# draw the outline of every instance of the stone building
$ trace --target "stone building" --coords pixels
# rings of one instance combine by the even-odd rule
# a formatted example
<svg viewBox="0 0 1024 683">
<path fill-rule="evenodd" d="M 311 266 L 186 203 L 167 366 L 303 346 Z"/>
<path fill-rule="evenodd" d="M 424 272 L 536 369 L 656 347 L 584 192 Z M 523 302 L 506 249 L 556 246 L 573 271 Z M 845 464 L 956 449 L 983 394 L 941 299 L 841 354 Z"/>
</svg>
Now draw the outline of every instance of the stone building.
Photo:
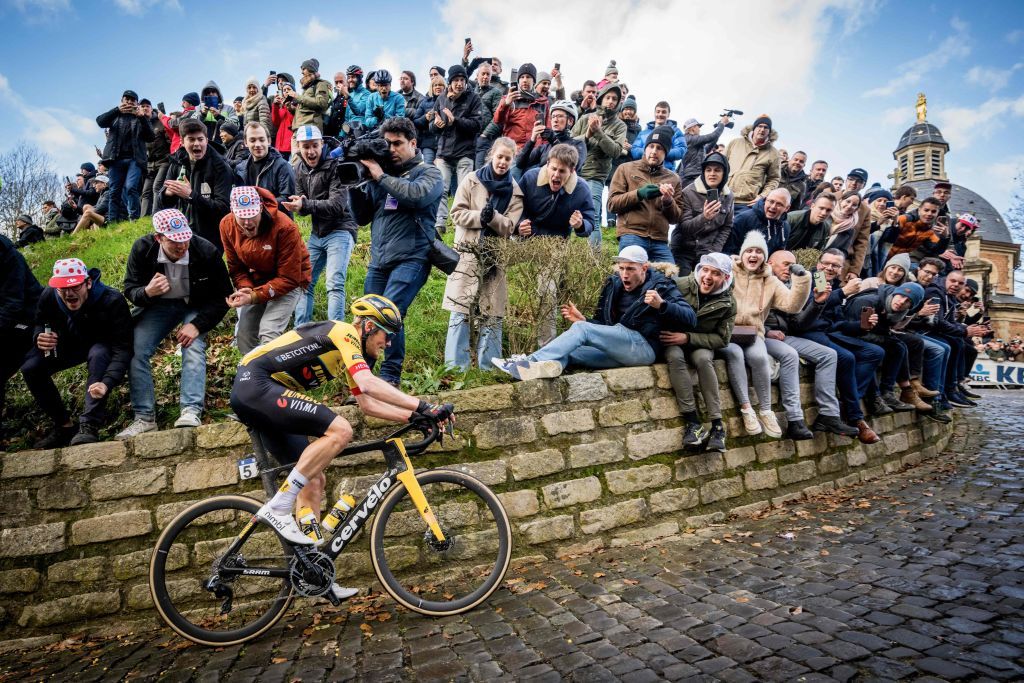
<svg viewBox="0 0 1024 683">
<path fill-rule="evenodd" d="M 980 220 L 980 227 L 968 244 L 964 269 L 966 276 L 978 281 L 983 287 L 985 301 L 992 319 L 996 337 L 1005 338 L 1024 335 L 1024 300 L 1014 295 L 1014 271 L 1020 264 L 1020 245 L 1014 242 L 1007 223 L 1003 216 L 981 195 L 963 186 L 950 181 L 947 173 L 946 154 L 951 150 L 939 129 L 927 121 L 926 100 L 922 93 L 917 101 L 917 121 L 904 132 L 893 155 L 896 165 L 893 175 L 893 189 L 905 184 L 915 188 L 919 199 L 930 196 L 936 183 L 940 181 L 951 182 L 952 195 L 948 204 L 953 225 L 956 214 L 971 213 Z"/>
</svg>

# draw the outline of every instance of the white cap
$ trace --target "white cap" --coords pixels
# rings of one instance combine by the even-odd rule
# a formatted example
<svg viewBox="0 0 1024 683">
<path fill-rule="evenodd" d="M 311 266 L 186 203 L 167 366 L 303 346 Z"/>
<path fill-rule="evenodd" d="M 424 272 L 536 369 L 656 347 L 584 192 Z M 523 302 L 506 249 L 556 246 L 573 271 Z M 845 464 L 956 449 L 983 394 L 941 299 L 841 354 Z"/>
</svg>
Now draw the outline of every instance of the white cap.
<svg viewBox="0 0 1024 683">
<path fill-rule="evenodd" d="M 615 262 L 629 262 L 643 264 L 648 263 L 648 255 L 645 249 L 637 245 L 632 245 L 624 247 L 614 259 Z"/>
</svg>

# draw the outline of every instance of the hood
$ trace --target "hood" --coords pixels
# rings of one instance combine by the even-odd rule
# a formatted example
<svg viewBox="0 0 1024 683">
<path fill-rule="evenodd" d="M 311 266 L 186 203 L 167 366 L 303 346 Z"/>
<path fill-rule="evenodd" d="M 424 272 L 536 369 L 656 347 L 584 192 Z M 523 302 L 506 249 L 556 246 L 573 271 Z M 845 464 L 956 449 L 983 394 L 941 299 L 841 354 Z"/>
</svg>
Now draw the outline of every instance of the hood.
<svg viewBox="0 0 1024 683">
<path fill-rule="evenodd" d="M 657 271 L 669 278 L 677 277 L 680 269 L 675 264 L 666 262 L 655 262 L 653 261 L 649 263 L 649 268 Z"/>
<path fill-rule="evenodd" d="M 679 128 L 676 120 L 671 119 L 667 119 L 664 125 L 671 126 L 675 132 L 679 132 Z M 646 129 L 652 131 L 656 127 L 656 123 L 653 121 L 649 121 L 646 126 Z"/>
<path fill-rule="evenodd" d="M 602 109 L 600 104 L 605 94 L 613 90 L 617 91 L 619 96 L 619 101 L 614 111 L 617 113 L 622 105 L 623 101 L 621 85 L 616 82 L 608 82 L 598 91 L 597 100 L 598 109 Z"/>
<path fill-rule="evenodd" d="M 712 152 L 707 155 L 701 163 L 701 172 L 702 170 L 701 180 L 703 180 L 703 171 L 706 165 L 710 163 L 718 163 L 724 167 L 724 172 L 721 187 L 727 188 L 729 177 L 730 168 L 729 163 L 726 157 L 720 153 L 716 152 Z"/>
<path fill-rule="evenodd" d="M 278 204 L 273 193 L 266 189 L 261 187 L 256 187 L 259 194 L 263 205 L 263 209 L 270 219 L 269 223 L 265 221 L 261 220 L 260 229 L 260 233 L 262 234 L 269 230 L 272 225 L 277 222 L 279 214 Z"/>
<path fill-rule="evenodd" d="M 200 94 L 202 96 L 214 93 L 218 96 L 222 105 L 226 103 L 224 96 L 223 96 L 219 87 L 213 80 L 210 80 L 203 88 Z"/>
<path fill-rule="evenodd" d="M 709 266 L 727 274 L 727 278 L 722 285 L 711 293 L 712 296 L 720 294 L 726 291 L 732 286 L 733 280 L 733 263 L 732 259 L 729 255 L 718 252 L 711 252 L 702 256 L 694 271 L 695 284 L 699 289 L 699 285 L 696 281 L 701 269 Z"/>
<path fill-rule="evenodd" d="M 777 140 L 779 136 L 777 130 L 773 128 L 770 132 L 768 145 L 766 147 L 772 146 Z M 750 134 L 753 130 L 753 125 L 746 125 L 741 131 L 741 136 L 745 139 L 749 139 Z"/>
</svg>

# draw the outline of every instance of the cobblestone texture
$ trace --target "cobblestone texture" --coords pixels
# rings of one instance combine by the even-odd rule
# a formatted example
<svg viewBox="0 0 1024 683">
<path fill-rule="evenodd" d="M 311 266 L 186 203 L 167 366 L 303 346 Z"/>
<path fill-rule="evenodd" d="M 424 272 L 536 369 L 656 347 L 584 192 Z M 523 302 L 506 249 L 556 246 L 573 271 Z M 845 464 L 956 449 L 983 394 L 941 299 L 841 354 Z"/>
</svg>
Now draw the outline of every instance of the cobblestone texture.
<svg viewBox="0 0 1024 683">
<path fill-rule="evenodd" d="M 91 640 L 68 648 L 36 639 L 25 644 L 35 648 L 15 655 L 1 642 L 0 680 L 334 681 L 339 680 L 605 681 L 692 680 L 761 681 L 1021 680 L 1024 676 L 1024 473 L 1019 422 L 1024 410 L 1024 391 L 987 396 L 972 417 L 961 421 L 948 451 L 922 465 L 782 510 L 725 524 L 721 512 L 693 520 L 693 528 L 645 547 L 587 548 L 581 555 L 516 567 L 503 587 L 485 606 L 459 618 L 429 619 L 406 612 L 378 593 L 353 600 L 338 609 L 298 600 L 282 623 L 255 644 L 214 650 L 188 645 L 165 630 L 114 640 Z M 652 515 L 648 539 L 665 533 Z"/>
</svg>

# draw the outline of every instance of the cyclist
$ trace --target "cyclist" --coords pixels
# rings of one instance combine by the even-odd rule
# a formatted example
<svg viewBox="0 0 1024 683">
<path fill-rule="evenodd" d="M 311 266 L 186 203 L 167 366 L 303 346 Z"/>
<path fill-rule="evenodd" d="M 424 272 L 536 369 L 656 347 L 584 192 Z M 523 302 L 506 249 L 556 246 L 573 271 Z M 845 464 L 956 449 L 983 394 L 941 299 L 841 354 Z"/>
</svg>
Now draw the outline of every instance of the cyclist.
<svg viewBox="0 0 1024 683">
<path fill-rule="evenodd" d="M 452 417 L 451 405 L 433 405 L 402 392 L 369 370 L 402 327 L 402 318 L 397 306 L 384 296 L 369 294 L 356 299 L 351 306 L 352 323 L 331 320 L 303 325 L 247 353 L 240 362 L 231 395 L 231 406 L 241 421 L 260 430 L 272 455 L 283 464 L 295 464 L 280 489 L 256 514 L 269 524 L 294 545 L 310 545 L 318 543 L 302 532 L 292 512 L 297 502 L 319 513 L 325 485 L 324 469 L 352 440 L 353 432 L 349 422 L 325 405 L 300 392 L 343 376 L 361 409 L 367 415 L 398 422 L 425 420 L 442 424 Z M 337 599 L 351 598 L 358 590 L 331 585 Z M 309 443 L 307 436 L 317 437 Z"/>
</svg>

